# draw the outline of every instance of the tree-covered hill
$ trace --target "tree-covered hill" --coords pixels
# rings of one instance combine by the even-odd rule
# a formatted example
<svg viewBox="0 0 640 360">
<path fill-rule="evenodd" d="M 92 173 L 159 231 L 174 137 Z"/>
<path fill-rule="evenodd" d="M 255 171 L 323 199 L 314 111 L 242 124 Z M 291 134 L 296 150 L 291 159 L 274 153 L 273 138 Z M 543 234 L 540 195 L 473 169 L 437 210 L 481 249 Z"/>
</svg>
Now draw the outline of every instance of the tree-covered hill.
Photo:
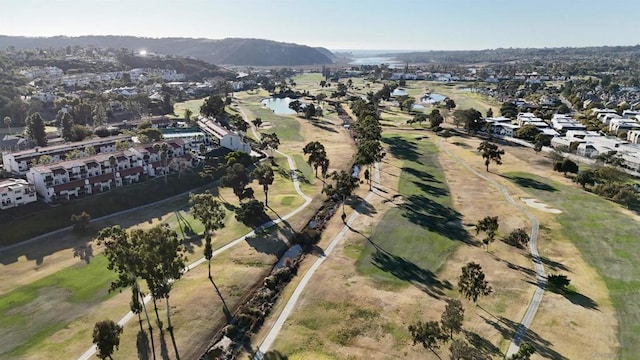
<svg viewBox="0 0 640 360">
<path fill-rule="evenodd" d="M 70 46 L 94 46 L 100 48 L 126 49 L 139 50 L 143 49 L 151 52 L 169 55 L 176 55 L 184 57 L 191 57 L 215 64 L 263 66 L 288 66 L 322 64 L 328 64 L 333 62 L 332 53 L 326 49 L 260 39 L 251 39 L 231 38 L 220 40 L 184 38 L 150 38 L 127 36 L 91 36 L 69 37 L 64 36 L 46 37 L 34 37 L 0 36 L 0 50 L 12 47 L 16 49 L 44 49 L 51 48 L 58 49 Z"/>
</svg>

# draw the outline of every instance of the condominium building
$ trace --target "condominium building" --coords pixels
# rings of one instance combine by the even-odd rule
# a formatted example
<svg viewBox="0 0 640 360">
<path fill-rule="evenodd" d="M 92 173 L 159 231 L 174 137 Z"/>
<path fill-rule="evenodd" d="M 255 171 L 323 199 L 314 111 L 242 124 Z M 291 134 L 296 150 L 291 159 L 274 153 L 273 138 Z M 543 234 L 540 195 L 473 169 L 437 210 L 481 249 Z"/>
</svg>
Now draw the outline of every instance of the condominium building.
<svg viewBox="0 0 640 360">
<path fill-rule="evenodd" d="M 146 178 L 163 175 L 169 172 L 170 165 L 173 159 L 185 156 L 184 145 L 180 140 L 167 141 L 167 155 L 166 160 L 162 159 L 160 154 L 162 150 L 155 146 L 143 146 L 113 153 L 98 154 L 93 156 L 47 165 L 41 165 L 30 168 L 26 175 L 29 183 L 34 185 L 37 192 L 48 202 L 58 199 L 64 199 L 68 200 L 86 195 L 107 191 L 141 181 Z"/>
<path fill-rule="evenodd" d="M 6 179 L 0 180 L 0 210 L 2 210 L 18 206 L 37 201 L 37 197 L 35 187 L 22 179 L 11 179 Z"/>
<path fill-rule="evenodd" d="M 131 136 L 124 135 L 104 138 L 97 138 L 79 142 L 75 142 L 45 147 L 38 147 L 31 149 L 15 152 L 4 152 L 2 155 L 4 170 L 11 173 L 23 175 L 27 174 L 33 162 L 38 162 L 41 156 L 46 155 L 50 156 L 52 162 L 57 162 L 65 159 L 65 155 L 72 151 L 77 150 L 84 156 L 89 156 L 88 150 L 92 148 L 95 154 L 111 153 L 115 151 L 117 142 L 122 141 L 131 142 Z"/>
</svg>

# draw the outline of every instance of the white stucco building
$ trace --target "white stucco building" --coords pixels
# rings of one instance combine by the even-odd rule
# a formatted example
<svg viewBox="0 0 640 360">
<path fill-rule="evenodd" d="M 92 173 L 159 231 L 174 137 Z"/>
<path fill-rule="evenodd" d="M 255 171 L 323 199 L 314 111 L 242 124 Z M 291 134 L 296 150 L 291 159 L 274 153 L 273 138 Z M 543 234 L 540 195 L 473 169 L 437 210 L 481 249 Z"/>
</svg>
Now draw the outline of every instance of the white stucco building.
<svg viewBox="0 0 640 360">
<path fill-rule="evenodd" d="M 6 179 L 0 180 L 0 210 L 11 208 L 37 201 L 37 197 L 35 187 L 22 179 Z"/>
</svg>

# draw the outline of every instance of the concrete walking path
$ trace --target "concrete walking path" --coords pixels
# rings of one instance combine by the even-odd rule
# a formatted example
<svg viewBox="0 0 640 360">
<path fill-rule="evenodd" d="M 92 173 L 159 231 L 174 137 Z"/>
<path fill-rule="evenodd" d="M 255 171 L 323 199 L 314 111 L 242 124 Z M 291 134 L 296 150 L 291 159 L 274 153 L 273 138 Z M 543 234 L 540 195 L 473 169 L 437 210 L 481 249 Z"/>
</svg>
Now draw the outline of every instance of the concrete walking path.
<svg viewBox="0 0 640 360">
<path fill-rule="evenodd" d="M 506 187 L 476 170 L 458 156 L 442 146 L 442 140 L 440 140 L 439 145 L 446 153 L 460 163 L 477 176 L 488 182 L 501 191 L 507 201 L 517 208 L 528 217 L 532 224 L 529 244 L 529 248 L 537 275 L 537 285 L 532 299 L 510 344 L 506 354 L 507 357 L 517 353 L 520 344 L 527 330 L 530 326 L 535 316 L 543 296 L 546 284 L 546 275 L 537 248 L 537 242 L 539 227 L 539 223 L 536 217 L 510 195 Z"/>
<path fill-rule="evenodd" d="M 270 330 L 258 349 L 257 353 L 253 356 L 252 360 L 263 360 L 265 352 L 268 352 L 283 326 L 285 322 L 293 311 L 301 294 L 302 294 L 306 286 L 316 271 L 325 260 L 340 242 L 348 231 L 351 225 L 358 217 L 361 214 L 356 210 L 348 219 L 338 234 L 332 240 L 324 252 L 307 271 L 289 299 Z M 379 165 L 375 164 L 375 184 L 380 185 L 380 178 Z M 358 207 L 368 201 L 376 194 L 372 189 Z"/>
</svg>

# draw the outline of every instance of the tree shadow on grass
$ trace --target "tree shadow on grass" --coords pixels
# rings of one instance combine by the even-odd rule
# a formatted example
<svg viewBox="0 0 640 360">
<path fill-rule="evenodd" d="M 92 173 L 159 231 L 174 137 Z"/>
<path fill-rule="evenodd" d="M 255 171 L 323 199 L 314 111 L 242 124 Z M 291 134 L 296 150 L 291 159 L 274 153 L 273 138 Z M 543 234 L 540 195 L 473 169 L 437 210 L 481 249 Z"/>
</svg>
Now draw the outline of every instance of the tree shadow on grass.
<svg viewBox="0 0 640 360">
<path fill-rule="evenodd" d="M 288 248 L 288 244 L 280 238 L 292 239 L 294 235 L 294 231 L 288 223 L 282 226 L 278 225 L 269 230 L 263 231 L 261 226 L 256 232 L 256 235 L 246 237 L 245 240 L 249 246 L 258 252 L 271 255 L 280 256 L 285 249 Z"/>
<path fill-rule="evenodd" d="M 546 258 L 548 257 L 540 256 L 539 259 L 544 265 L 550 268 L 555 271 L 562 271 L 571 272 L 571 270 L 567 266 L 562 263 Z M 527 254 L 526 256 L 530 259 L 532 259 L 532 255 L 528 253 Z"/>
<path fill-rule="evenodd" d="M 489 341 L 485 338 L 474 332 L 466 330 L 462 330 L 467 341 L 485 357 L 487 358 L 491 358 L 494 356 L 503 356 L 499 348 L 494 345 Z"/>
<path fill-rule="evenodd" d="M 301 170 L 297 169 L 293 170 L 294 172 L 295 170 L 296 177 L 299 182 L 306 184 L 311 184 L 311 181 L 303 174 Z"/>
<path fill-rule="evenodd" d="M 161 330 L 160 331 L 160 347 L 161 345 L 160 352 L 161 358 L 164 360 L 169 360 L 171 359 L 169 355 L 167 344 L 165 337 L 165 331 Z"/>
<path fill-rule="evenodd" d="M 330 132 L 337 133 L 337 129 L 336 131 L 333 127 L 323 124 L 324 123 L 316 120 L 311 120 L 310 123 L 314 126 L 320 129 Z"/>
<path fill-rule="evenodd" d="M 196 235 L 194 236 L 189 237 L 191 238 L 184 239 L 183 244 L 185 248 L 185 249 L 188 253 L 193 254 L 196 246 L 199 247 L 203 245 L 203 237 L 201 236 Z"/>
<path fill-rule="evenodd" d="M 591 310 L 600 311 L 598 304 L 594 300 L 587 296 L 577 292 L 571 289 L 561 289 L 549 284 L 547 288 L 552 292 L 561 295 L 573 304 L 586 308 Z"/>
<path fill-rule="evenodd" d="M 345 203 L 354 210 L 363 215 L 370 216 L 377 213 L 377 211 L 373 205 L 359 196 L 351 196 Z"/>
<path fill-rule="evenodd" d="M 436 183 L 442 183 L 442 182 L 436 179 L 433 175 L 422 170 L 417 169 L 410 167 L 402 167 L 401 170 L 416 177 L 422 181 L 426 181 Z"/>
<path fill-rule="evenodd" d="M 214 281 L 212 277 L 209 277 L 209 280 L 213 286 L 222 303 L 223 307 L 223 312 L 225 316 L 225 318 L 228 324 L 233 318 L 233 317 L 229 308 L 221 292 Z"/>
<path fill-rule="evenodd" d="M 552 349 L 553 343 L 543 338 L 535 332 L 528 328 L 521 342 L 529 342 L 535 349 L 537 354 L 544 358 L 557 359 L 569 359 Z M 522 331 L 520 324 L 501 316 L 500 317 L 496 317 L 490 314 L 493 318 L 488 318 L 480 314 L 478 314 L 484 321 L 495 329 L 500 332 L 501 336 L 506 339 L 512 339 L 515 335 L 517 331 Z"/>
<path fill-rule="evenodd" d="M 139 330 L 137 335 L 137 339 L 136 343 L 137 349 L 138 359 L 143 360 L 149 360 L 149 354 L 150 350 L 149 345 L 149 340 L 148 336 L 146 332 L 142 330 Z"/>
<path fill-rule="evenodd" d="M 383 142 L 389 146 L 389 152 L 397 158 L 403 160 L 416 161 L 420 158 L 420 154 L 418 153 L 416 144 L 405 139 L 401 137 L 393 136 L 395 137 L 387 137 L 382 139 Z"/>
<path fill-rule="evenodd" d="M 558 189 L 546 183 L 533 179 L 523 177 L 519 176 L 511 176 L 499 175 L 506 178 L 512 181 L 521 187 L 526 188 L 532 188 L 538 190 L 546 191 L 550 192 L 554 192 L 558 191 Z"/>
<path fill-rule="evenodd" d="M 413 195 L 409 195 L 399 207 L 405 210 L 402 215 L 411 222 L 432 232 L 437 233 L 452 240 L 459 241 L 472 245 L 477 246 L 479 245 L 472 240 L 466 230 L 461 227 L 462 215 L 458 212 L 452 209 L 423 196 Z"/>
<path fill-rule="evenodd" d="M 452 289 L 452 285 L 447 281 L 440 281 L 433 272 L 419 267 L 412 262 L 402 257 L 397 256 L 387 252 L 376 245 L 376 250 L 372 255 L 372 262 L 377 268 L 394 276 L 400 279 L 411 283 L 429 295 L 436 298 L 441 299 L 444 295 L 444 290 Z"/>
</svg>

